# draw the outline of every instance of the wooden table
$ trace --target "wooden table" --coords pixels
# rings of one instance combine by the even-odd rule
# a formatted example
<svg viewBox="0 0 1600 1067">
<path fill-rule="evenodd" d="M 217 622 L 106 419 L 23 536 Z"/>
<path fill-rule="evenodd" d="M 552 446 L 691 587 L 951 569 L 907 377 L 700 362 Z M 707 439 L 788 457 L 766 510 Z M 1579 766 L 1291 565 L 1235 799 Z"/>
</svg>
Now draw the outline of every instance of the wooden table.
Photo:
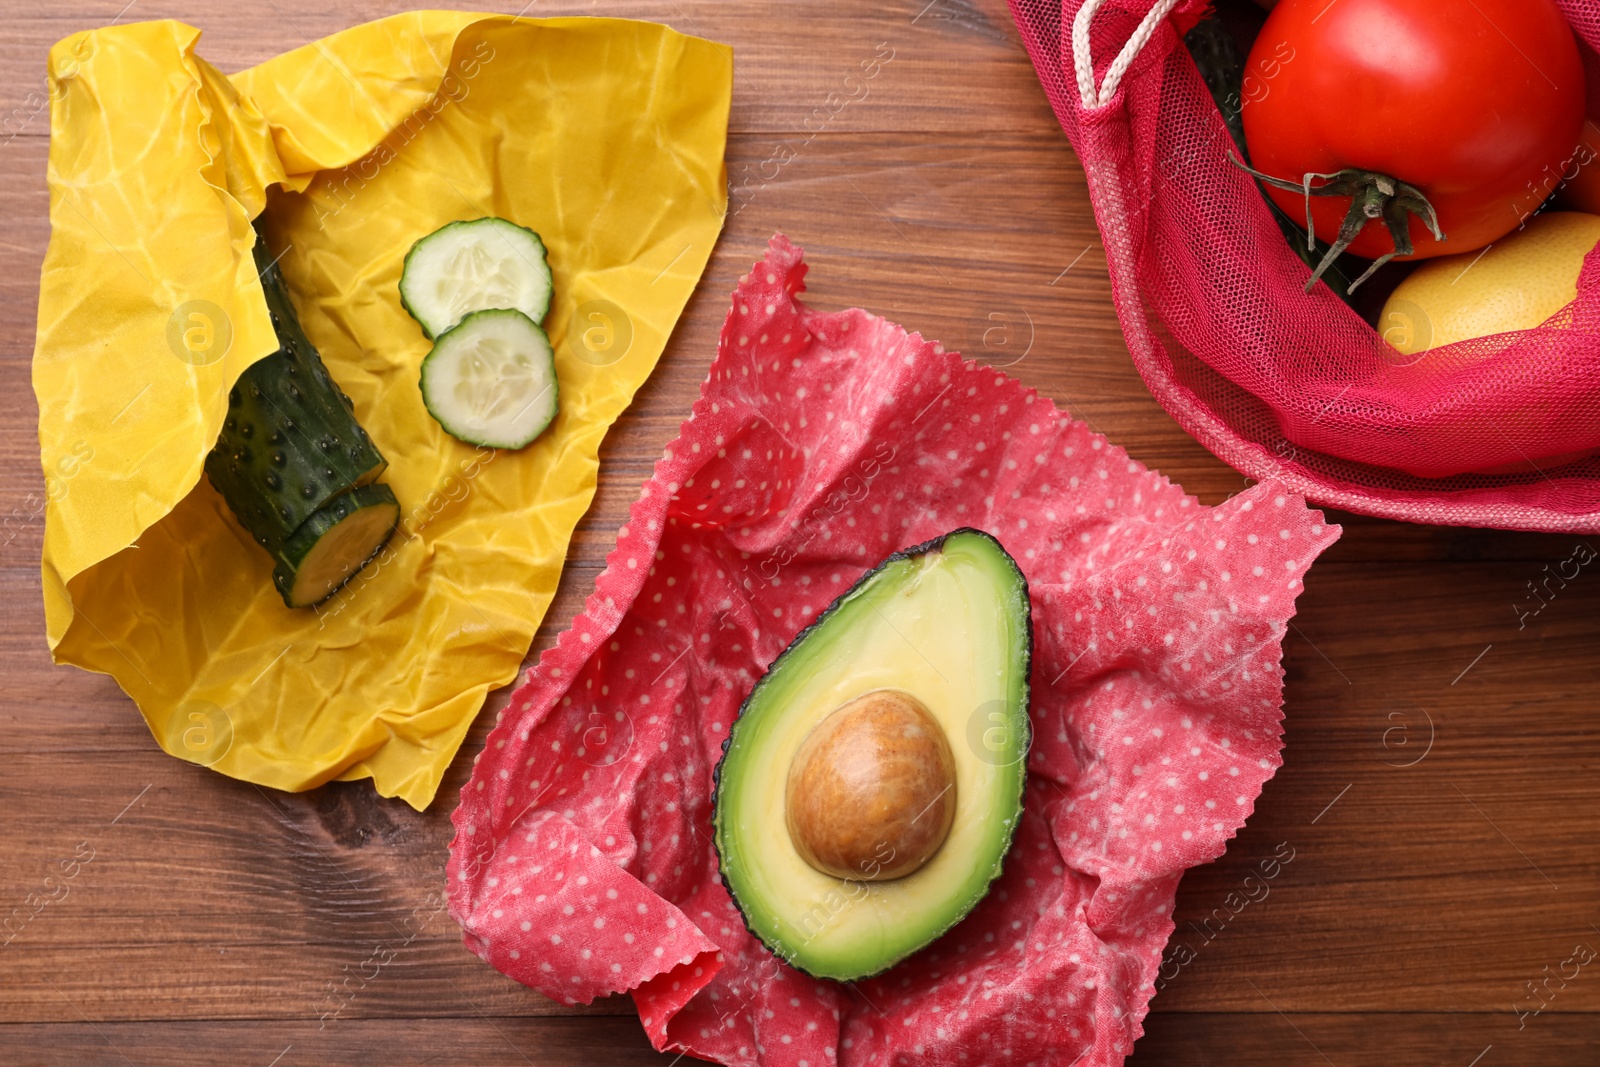
<svg viewBox="0 0 1600 1067">
<path fill-rule="evenodd" d="M 228 72 L 346 26 L 402 9 L 399 3 L 217 0 L 3 0 L 1 113 L 11 115 L 0 153 L 0 505 L 20 532 L 0 549 L 4 835 L 0 837 L 0 911 L 21 903 L 63 859 L 93 851 L 62 900 L 45 908 L 0 954 L 0 1062 L 187 1064 L 669 1064 L 650 1050 L 625 998 L 566 1009 L 490 970 L 462 948 L 455 925 L 429 902 L 442 885 L 449 812 L 504 693 L 490 701 L 429 812 L 420 815 L 358 782 L 295 796 L 262 791 L 164 756 L 111 680 L 49 663 L 39 584 L 41 482 L 29 372 L 39 265 L 47 240 L 47 114 L 37 111 L 47 45 L 75 30 L 123 19 L 179 17 L 207 31 L 200 52 Z M 1346 535 L 1312 570 L 1286 645 L 1287 761 L 1224 859 L 1185 878 L 1175 918 L 1195 957 L 1157 998 L 1132 1064 L 1593 1065 L 1600 1045 L 1600 959 L 1536 999 L 1529 993 L 1579 952 L 1600 951 L 1600 657 L 1600 577 L 1590 567 L 1522 628 L 1513 607 L 1544 569 L 1570 557 L 1575 538 L 1407 526 L 1339 514 Z M 533 647 L 540 651 L 579 609 L 630 502 L 687 409 L 707 368 L 730 288 L 779 228 L 808 250 L 815 306 L 863 306 L 1009 370 L 1211 504 L 1245 483 L 1192 441 L 1152 401 L 1126 358 L 1081 170 L 1051 114 L 1000 0 L 761 4 L 636 0 L 603 11 L 658 20 L 735 46 L 736 82 L 728 162 L 735 203 L 718 250 L 654 377 L 605 442 L 600 490 L 576 537 L 558 597 Z M 1208 939 L 1201 924 L 1284 841 L 1295 856 L 1259 899 Z M 396 952 L 331 1024 L 319 1026 L 332 990 L 383 946 Z M 883 64 L 863 99 L 843 78 L 876 53 Z M 600 6 L 556 0 L 531 14 L 600 12 Z"/>
</svg>

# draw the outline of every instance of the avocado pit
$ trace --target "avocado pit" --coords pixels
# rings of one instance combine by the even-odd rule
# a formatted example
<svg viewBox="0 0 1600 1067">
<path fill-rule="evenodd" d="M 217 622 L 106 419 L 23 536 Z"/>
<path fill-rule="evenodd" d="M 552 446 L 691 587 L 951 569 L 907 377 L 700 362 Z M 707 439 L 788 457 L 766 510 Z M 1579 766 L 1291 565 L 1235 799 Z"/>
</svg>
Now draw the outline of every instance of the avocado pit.
<svg viewBox="0 0 1600 1067">
<path fill-rule="evenodd" d="M 838 878 L 861 881 L 883 881 L 903 877 L 918 870 L 938 851 L 950 831 L 956 808 L 955 763 L 945 731 L 920 700 L 902 690 L 880 689 L 858 696 L 833 711 L 810 731 L 791 762 L 786 787 L 786 819 L 789 835 L 800 856 L 814 869 Z"/>
</svg>

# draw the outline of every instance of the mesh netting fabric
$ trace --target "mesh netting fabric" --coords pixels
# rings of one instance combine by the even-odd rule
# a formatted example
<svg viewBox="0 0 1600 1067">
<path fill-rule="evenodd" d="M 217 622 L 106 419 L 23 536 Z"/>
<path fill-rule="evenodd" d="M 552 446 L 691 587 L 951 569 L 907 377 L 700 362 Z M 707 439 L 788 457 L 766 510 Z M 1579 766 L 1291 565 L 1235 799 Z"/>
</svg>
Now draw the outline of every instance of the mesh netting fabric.
<svg viewBox="0 0 1600 1067">
<path fill-rule="evenodd" d="M 1204 0 L 1183 0 L 1158 23 L 1102 106 L 1086 106 L 1075 70 L 1072 25 L 1085 0 L 1009 0 L 1023 40 L 1058 119 L 1081 160 L 1106 251 L 1116 308 L 1134 364 L 1160 404 L 1210 451 L 1249 477 L 1279 479 L 1318 503 L 1406 521 L 1554 531 L 1600 531 L 1600 442 L 1600 258 L 1592 252 L 1579 279 L 1577 299 L 1540 327 L 1442 346 L 1420 357 L 1402 357 L 1324 284 L 1304 293 L 1308 270 L 1288 247 L 1254 181 L 1227 159 L 1232 140 L 1180 34 L 1206 6 Z M 1100 86 L 1145 16 L 1166 0 L 1105 0 L 1088 25 L 1094 88 Z M 1600 94 L 1600 2 L 1561 0 L 1589 73 L 1590 100 Z"/>
</svg>

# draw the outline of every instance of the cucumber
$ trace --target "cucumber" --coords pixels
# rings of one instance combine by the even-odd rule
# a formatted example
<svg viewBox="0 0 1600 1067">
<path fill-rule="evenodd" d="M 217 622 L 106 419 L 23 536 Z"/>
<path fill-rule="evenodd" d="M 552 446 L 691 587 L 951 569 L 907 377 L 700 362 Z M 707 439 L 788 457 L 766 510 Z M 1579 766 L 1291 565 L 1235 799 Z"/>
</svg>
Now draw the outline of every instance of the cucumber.
<svg viewBox="0 0 1600 1067">
<path fill-rule="evenodd" d="M 221 434 L 203 464 L 209 479 L 252 538 L 272 553 L 315 512 L 349 489 L 374 482 L 388 465 L 356 418 L 349 400 L 329 375 L 317 350 L 304 336 L 281 273 L 258 233 L 254 254 L 280 349 L 247 368 L 229 393 L 229 409 Z"/>
<path fill-rule="evenodd" d="M 398 526 L 400 509 L 392 490 L 385 484 L 371 484 L 350 490 L 312 514 L 279 548 L 272 580 L 288 607 L 295 608 L 313 606 L 333 594 L 378 553 L 389 540 Z"/>
<path fill-rule="evenodd" d="M 1244 64 L 1235 40 L 1216 14 L 1204 18 L 1189 31 L 1183 39 L 1221 115 L 1232 140 L 1243 157 L 1248 159 L 1242 120 Z"/>
<path fill-rule="evenodd" d="M 456 326 L 442 334 L 422 362 L 421 391 L 428 410 L 445 431 L 466 443 L 504 449 L 519 449 L 529 444 L 550 425 L 558 411 L 559 392 L 552 346 L 542 327 L 518 310 L 492 309 L 470 312 Z"/>
<path fill-rule="evenodd" d="M 405 258 L 400 285 L 402 305 L 416 319 L 430 339 L 435 339 L 474 311 L 489 309 L 515 309 L 540 324 L 548 311 L 553 286 L 543 241 L 534 231 L 497 217 L 451 223 L 415 242 Z"/>
<path fill-rule="evenodd" d="M 388 464 L 356 419 L 349 398 L 340 390 L 302 329 L 281 274 L 258 231 L 254 256 L 280 349 L 246 369 L 229 393 L 229 410 L 220 436 L 204 462 L 207 476 L 243 526 L 276 560 L 273 581 L 288 607 L 307 607 L 329 596 L 383 547 L 399 522 L 399 505 L 388 486 L 373 484 Z"/>
</svg>

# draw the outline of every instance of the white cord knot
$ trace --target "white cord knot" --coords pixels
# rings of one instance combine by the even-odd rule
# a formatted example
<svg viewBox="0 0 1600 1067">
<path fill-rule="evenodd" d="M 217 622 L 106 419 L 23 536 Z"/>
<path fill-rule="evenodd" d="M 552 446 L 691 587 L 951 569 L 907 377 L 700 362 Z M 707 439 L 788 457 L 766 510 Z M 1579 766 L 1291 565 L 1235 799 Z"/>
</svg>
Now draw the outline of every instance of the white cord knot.
<svg viewBox="0 0 1600 1067">
<path fill-rule="evenodd" d="M 1072 48 L 1076 80 L 1083 106 L 1088 110 L 1104 106 L 1113 98 L 1125 74 L 1161 23 L 1180 0 L 1158 0 L 1145 16 L 1110 66 L 1101 85 L 1097 88 L 1094 82 L 1094 67 L 1090 41 L 1090 22 L 1105 0 L 1085 0 L 1074 19 L 1072 31 Z"/>
</svg>

